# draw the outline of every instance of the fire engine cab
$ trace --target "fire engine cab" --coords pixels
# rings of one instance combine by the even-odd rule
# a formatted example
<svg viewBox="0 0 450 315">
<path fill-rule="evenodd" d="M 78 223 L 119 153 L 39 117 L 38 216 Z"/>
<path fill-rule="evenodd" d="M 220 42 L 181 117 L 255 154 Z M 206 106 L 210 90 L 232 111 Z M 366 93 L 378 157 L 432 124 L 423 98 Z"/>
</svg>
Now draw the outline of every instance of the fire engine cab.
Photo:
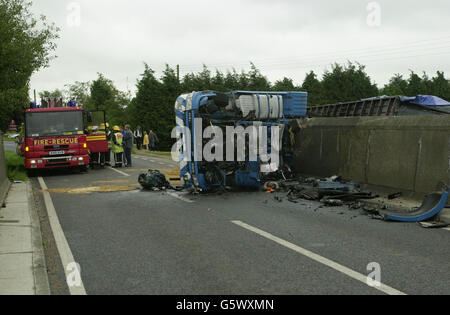
<svg viewBox="0 0 450 315">
<path fill-rule="evenodd" d="M 23 154 L 25 162 L 25 166 L 27 170 L 63 168 L 77 167 L 85 171 L 90 161 L 87 141 L 87 137 L 84 130 L 83 113 L 83 109 L 77 106 L 74 101 L 69 102 L 66 106 L 57 107 L 63 103 L 56 100 L 52 107 L 46 101 L 46 107 L 42 108 L 38 107 L 35 103 L 31 103 L 30 108 L 25 109 L 25 121 L 23 134 L 19 142 L 19 151 Z"/>
</svg>

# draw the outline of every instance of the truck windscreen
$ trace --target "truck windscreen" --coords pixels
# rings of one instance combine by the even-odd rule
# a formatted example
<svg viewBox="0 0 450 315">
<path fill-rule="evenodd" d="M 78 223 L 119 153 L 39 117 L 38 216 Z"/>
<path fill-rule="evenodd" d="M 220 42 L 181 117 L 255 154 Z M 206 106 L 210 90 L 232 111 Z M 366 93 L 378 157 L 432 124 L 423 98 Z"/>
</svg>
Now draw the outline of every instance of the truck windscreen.
<svg viewBox="0 0 450 315">
<path fill-rule="evenodd" d="M 65 135 L 83 134 L 83 115 L 81 111 L 69 111 L 67 112 L 48 112 L 30 113 L 26 113 L 25 122 L 26 120 L 26 137 L 39 137 Z"/>
</svg>

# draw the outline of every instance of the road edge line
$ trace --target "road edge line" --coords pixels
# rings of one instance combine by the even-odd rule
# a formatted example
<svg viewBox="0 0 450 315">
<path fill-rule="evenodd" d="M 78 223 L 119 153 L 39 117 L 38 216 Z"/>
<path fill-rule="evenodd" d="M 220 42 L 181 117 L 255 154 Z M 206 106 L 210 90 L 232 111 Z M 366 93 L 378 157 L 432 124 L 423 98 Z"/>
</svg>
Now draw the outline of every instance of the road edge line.
<svg viewBox="0 0 450 315">
<path fill-rule="evenodd" d="M 194 201 L 179 195 L 173 192 L 167 192 L 167 194 L 173 197 L 188 203 L 194 203 Z"/>
<path fill-rule="evenodd" d="M 72 271 L 67 271 L 67 266 L 75 262 L 72 252 L 63 231 L 55 209 L 54 205 L 47 187 L 43 178 L 38 176 L 38 181 L 41 187 L 44 201 L 47 212 L 48 218 L 50 225 L 56 244 L 66 277 L 65 281 L 67 282 L 67 277 L 71 275 Z M 79 286 L 72 286 L 68 285 L 69 290 L 71 295 L 87 295 L 84 285 L 80 277 L 81 282 Z"/>
<path fill-rule="evenodd" d="M 269 233 L 247 224 L 241 221 L 231 221 L 232 223 L 245 229 L 255 233 L 278 244 L 290 249 L 306 257 L 331 268 L 349 277 L 359 281 L 367 285 L 367 276 L 357 272 L 351 269 L 333 261 L 324 257 L 314 253 L 299 246 L 284 240 L 273 235 Z M 380 291 L 389 295 L 405 295 L 407 294 L 391 287 L 381 283 L 380 286 L 369 287 Z"/>
<path fill-rule="evenodd" d="M 116 169 L 112 167 L 108 167 L 108 169 L 110 169 L 124 176 L 130 177 L 131 175 Z"/>
</svg>

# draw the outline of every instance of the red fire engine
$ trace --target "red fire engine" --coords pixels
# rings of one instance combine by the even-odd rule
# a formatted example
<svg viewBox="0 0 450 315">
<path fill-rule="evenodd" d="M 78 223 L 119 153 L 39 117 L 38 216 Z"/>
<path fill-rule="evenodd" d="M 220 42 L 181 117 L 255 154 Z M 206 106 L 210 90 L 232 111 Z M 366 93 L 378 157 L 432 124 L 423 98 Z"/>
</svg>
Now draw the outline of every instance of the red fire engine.
<svg viewBox="0 0 450 315">
<path fill-rule="evenodd" d="M 88 165 L 92 164 L 92 157 L 96 158 L 100 153 L 108 150 L 108 143 L 106 139 L 106 131 L 99 131 L 94 134 L 89 134 L 85 129 L 85 117 L 90 122 L 92 115 L 90 112 L 84 112 L 82 107 L 77 106 L 73 100 L 64 107 L 62 101 L 55 101 L 54 102 L 42 101 L 44 108 L 38 108 L 34 102 L 29 108 L 25 110 L 25 121 L 23 134 L 19 142 L 19 151 L 24 156 L 26 169 L 31 170 L 63 168 L 71 168 L 75 167 L 83 170 L 87 170 Z"/>
</svg>

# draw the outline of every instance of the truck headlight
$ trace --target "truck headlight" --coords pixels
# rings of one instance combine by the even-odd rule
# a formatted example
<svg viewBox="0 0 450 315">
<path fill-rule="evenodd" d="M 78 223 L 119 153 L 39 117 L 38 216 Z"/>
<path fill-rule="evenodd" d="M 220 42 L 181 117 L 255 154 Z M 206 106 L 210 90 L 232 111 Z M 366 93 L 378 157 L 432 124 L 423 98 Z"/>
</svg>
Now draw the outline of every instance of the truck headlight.
<svg viewBox="0 0 450 315">
<path fill-rule="evenodd" d="M 30 164 L 31 163 L 32 164 L 36 164 L 36 160 L 31 160 Z"/>
</svg>

